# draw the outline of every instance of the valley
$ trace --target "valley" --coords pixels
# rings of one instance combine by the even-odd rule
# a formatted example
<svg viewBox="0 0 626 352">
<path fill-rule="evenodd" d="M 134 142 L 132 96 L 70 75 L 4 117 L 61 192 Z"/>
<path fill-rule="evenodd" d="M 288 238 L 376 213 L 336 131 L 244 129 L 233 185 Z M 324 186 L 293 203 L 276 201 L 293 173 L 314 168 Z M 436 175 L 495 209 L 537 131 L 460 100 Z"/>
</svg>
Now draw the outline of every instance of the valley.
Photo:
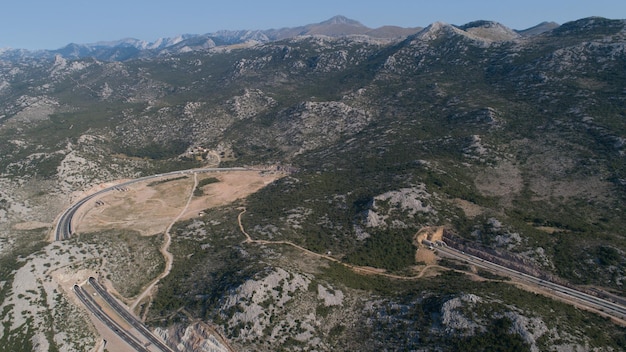
<svg viewBox="0 0 626 352">
<path fill-rule="evenodd" d="M 263 39 L 252 43 L 249 37 L 193 37 L 158 48 L 139 43 L 37 53 L 3 51 L 0 56 L 0 190 L 0 351 L 81 351 L 101 349 L 106 328 L 86 310 L 75 292 L 96 293 L 88 278 L 93 277 L 173 350 L 298 350 L 454 350 L 505 345 L 520 351 L 622 350 L 626 344 L 621 308 L 577 301 L 556 291 L 617 301 L 626 297 L 626 239 L 625 96 L 626 21 L 592 17 L 558 25 L 539 26 L 531 31 L 515 31 L 493 21 L 478 21 L 458 26 L 437 22 L 423 28 L 403 29 L 385 37 L 345 17 L 300 28 L 304 36 L 286 30 L 246 33 Z"/>
</svg>

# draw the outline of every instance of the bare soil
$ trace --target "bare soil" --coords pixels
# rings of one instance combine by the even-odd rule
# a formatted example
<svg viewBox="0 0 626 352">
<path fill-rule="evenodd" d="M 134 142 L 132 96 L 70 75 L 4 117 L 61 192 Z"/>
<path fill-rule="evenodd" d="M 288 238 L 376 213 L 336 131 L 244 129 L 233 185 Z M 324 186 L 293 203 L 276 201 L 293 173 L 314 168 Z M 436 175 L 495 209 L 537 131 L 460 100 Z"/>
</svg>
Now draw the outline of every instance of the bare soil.
<svg viewBox="0 0 626 352">
<path fill-rule="evenodd" d="M 484 210 L 482 207 L 466 200 L 461 199 L 459 198 L 455 198 L 454 200 L 453 198 L 453 203 L 457 206 L 462 209 L 465 215 L 466 216 L 471 219 L 482 214 L 483 214 Z"/>
<path fill-rule="evenodd" d="M 144 237 L 164 232 L 173 219 L 177 217 L 186 203 L 193 186 L 193 177 L 186 178 L 155 184 L 154 180 L 132 185 L 125 191 L 117 191 L 111 192 L 89 202 L 77 213 L 76 232 L 96 232 L 108 229 L 131 229 L 140 232 Z M 227 204 L 257 191 L 266 185 L 283 176 L 279 173 L 271 173 L 255 171 L 230 171 L 203 174 L 200 178 L 214 177 L 221 181 L 203 186 L 204 196 L 194 197 L 185 213 L 179 220 L 184 220 L 199 216 L 201 211 L 210 208 Z"/>
<path fill-rule="evenodd" d="M 418 249 L 415 255 L 415 261 L 418 263 L 425 263 L 427 266 L 437 264 L 438 258 L 435 253 L 422 243 L 424 239 L 428 240 L 432 242 L 441 241 L 443 237 L 443 227 L 426 227 L 417 232 L 414 238 L 414 243 Z"/>
<path fill-rule="evenodd" d="M 13 224 L 13 229 L 18 230 L 33 230 L 43 228 L 52 228 L 54 225 L 51 223 L 40 222 L 34 221 L 30 221 L 32 222 L 28 222 L 18 223 L 14 225 Z"/>
<path fill-rule="evenodd" d="M 180 219 L 184 220 L 199 216 L 201 211 L 215 207 L 231 203 L 236 200 L 247 197 L 249 195 L 256 192 L 284 175 L 280 173 L 272 173 L 253 171 L 233 171 L 231 172 L 208 173 L 198 177 L 199 180 L 206 178 L 213 177 L 217 178 L 220 182 L 212 183 L 202 187 L 204 195 L 200 197 L 194 197 L 191 202 L 185 214 Z"/>
<path fill-rule="evenodd" d="M 84 233 L 115 229 L 128 229 L 136 231 L 145 236 L 153 235 L 166 232 L 173 222 L 199 216 L 204 209 L 224 205 L 247 196 L 279 178 L 284 177 L 283 173 L 275 172 L 245 171 L 229 171 L 198 174 L 197 179 L 214 177 L 220 181 L 203 187 L 203 195 L 189 199 L 195 186 L 193 177 L 178 178 L 172 177 L 138 183 L 97 197 L 86 203 L 77 213 L 74 221 L 75 231 Z M 83 282 L 90 276 L 99 276 L 95 270 L 81 270 L 77 272 L 70 270 L 55 270 L 52 275 L 69 297 L 74 297 L 71 293 L 73 284 Z M 96 329 L 103 338 L 110 342 L 106 348 L 123 351 L 127 346 L 115 339 L 111 331 L 96 319 L 92 319 Z M 88 191 L 76 193 L 72 197 L 74 201 L 105 188 L 122 183 L 124 179 L 116 182 L 111 182 L 94 187 Z M 108 290 L 124 301 L 128 301 L 104 280 Z M 20 225 L 20 227 L 43 227 L 44 224 L 29 223 Z M 101 348 L 101 342 L 94 349 Z M 80 306 L 76 299 L 71 300 Z M 165 244 L 163 250 L 168 252 Z"/>
</svg>

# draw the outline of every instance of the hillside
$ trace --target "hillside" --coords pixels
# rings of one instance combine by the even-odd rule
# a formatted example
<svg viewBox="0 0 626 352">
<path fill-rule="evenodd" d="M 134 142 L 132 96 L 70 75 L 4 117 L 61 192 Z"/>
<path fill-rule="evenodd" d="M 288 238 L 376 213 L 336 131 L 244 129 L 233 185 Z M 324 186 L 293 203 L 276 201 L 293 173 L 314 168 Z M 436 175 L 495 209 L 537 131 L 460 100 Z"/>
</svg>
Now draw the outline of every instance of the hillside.
<svg viewBox="0 0 626 352">
<path fill-rule="evenodd" d="M 522 350 L 620 350 L 626 348 L 625 329 L 594 314 L 524 290 L 486 273 L 463 274 L 449 269 L 473 271 L 464 264 L 442 259 L 426 278 L 403 280 L 425 270 L 426 263 L 416 261 L 414 236 L 424 227 L 443 227 L 447 236 L 469 249 L 514 263 L 530 273 L 599 294 L 626 297 L 626 217 L 626 91 L 626 20 L 587 18 L 557 26 L 547 23 L 523 33 L 488 20 L 459 26 L 438 22 L 410 34 L 387 27 L 377 31 L 402 34 L 376 38 L 361 23 L 340 17 L 316 26 L 306 26 L 306 36 L 287 35 L 251 45 L 227 45 L 124 60 L 95 58 L 29 57 L 0 62 L 0 190 L 0 309 L 3 313 L 0 346 L 25 346 L 23 350 L 84 349 L 98 339 L 85 327 L 69 292 L 61 292 L 51 277 L 62 269 L 69 276 L 88 270 L 103 270 L 115 279 L 126 266 L 106 266 L 100 247 L 118 248 L 128 242 L 155 257 L 161 232 L 142 238 L 131 228 L 120 234 L 105 231 L 84 233 L 73 240 L 49 244 L 46 239 L 56 216 L 83 192 L 101 183 L 205 165 L 277 167 L 288 174 L 243 199 L 204 211 L 202 216 L 177 223 L 172 240 L 173 267 L 150 304 L 137 309 L 145 320 L 173 342 L 207 322 L 221 332 L 237 350 L 456 350 L 460 346 L 483 347 L 500 343 Z M 359 274 L 341 264 L 377 269 L 393 276 Z M 337 262 L 301 253 L 296 246 L 334 258 Z M 30 275 L 37 278 L 27 288 L 19 281 Z M 44 263 L 59 252 L 69 256 Z M 188 153 L 201 147 L 200 158 Z M 245 241 L 242 230 L 257 242 Z"/>
</svg>

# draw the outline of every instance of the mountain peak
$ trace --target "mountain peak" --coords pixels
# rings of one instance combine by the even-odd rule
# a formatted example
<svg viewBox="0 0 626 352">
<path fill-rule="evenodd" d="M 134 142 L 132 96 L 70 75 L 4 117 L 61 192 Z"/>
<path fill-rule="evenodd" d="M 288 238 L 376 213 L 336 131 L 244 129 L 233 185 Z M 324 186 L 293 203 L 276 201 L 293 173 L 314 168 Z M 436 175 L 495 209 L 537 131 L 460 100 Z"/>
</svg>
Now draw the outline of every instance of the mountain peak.
<svg viewBox="0 0 626 352">
<path fill-rule="evenodd" d="M 499 23 L 494 21 L 484 20 L 476 20 L 463 25 L 458 27 L 464 30 L 467 30 L 473 28 L 490 28 L 505 27 Z"/>
<path fill-rule="evenodd" d="M 417 38 L 424 40 L 433 40 L 439 37 L 443 33 L 453 33 L 464 32 L 459 29 L 447 23 L 438 21 L 431 24 L 416 34 Z"/>
<path fill-rule="evenodd" d="M 557 31 L 565 33 L 575 31 L 588 32 L 591 30 L 599 29 L 601 33 L 609 30 L 613 30 L 618 31 L 623 29 L 626 25 L 626 20 L 619 20 L 609 19 L 602 17 L 593 16 L 565 23 L 558 28 L 557 27 Z"/>
<path fill-rule="evenodd" d="M 333 37 L 353 35 L 361 35 L 366 33 L 370 29 L 359 22 L 348 18 L 344 16 L 335 16 L 330 19 L 320 23 L 307 25 L 302 27 L 295 27 L 298 31 L 298 35 L 321 35 Z"/>
<path fill-rule="evenodd" d="M 359 21 L 353 20 L 341 15 L 338 15 L 333 17 L 328 20 L 321 22 L 320 24 L 324 25 L 343 24 L 359 26 L 363 26 Z"/>
<path fill-rule="evenodd" d="M 512 40 L 520 37 L 520 35 L 511 29 L 497 22 L 489 21 L 475 21 L 465 25 L 457 26 L 442 22 L 435 22 L 428 26 L 418 33 L 416 37 L 420 39 L 430 41 L 445 36 L 461 36 L 477 42 L 484 46 L 494 42 L 499 42 Z"/>
<path fill-rule="evenodd" d="M 554 29 L 559 27 L 560 25 L 558 23 L 554 22 L 550 22 L 544 21 L 544 22 L 529 28 L 516 31 L 521 35 L 526 37 L 540 34 Z"/>
<path fill-rule="evenodd" d="M 494 42 L 512 40 L 520 37 L 520 34 L 498 22 L 492 21 L 480 20 L 478 21 L 474 21 L 458 27 L 459 28 L 481 39 L 489 41 L 496 41 Z"/>
</svg>

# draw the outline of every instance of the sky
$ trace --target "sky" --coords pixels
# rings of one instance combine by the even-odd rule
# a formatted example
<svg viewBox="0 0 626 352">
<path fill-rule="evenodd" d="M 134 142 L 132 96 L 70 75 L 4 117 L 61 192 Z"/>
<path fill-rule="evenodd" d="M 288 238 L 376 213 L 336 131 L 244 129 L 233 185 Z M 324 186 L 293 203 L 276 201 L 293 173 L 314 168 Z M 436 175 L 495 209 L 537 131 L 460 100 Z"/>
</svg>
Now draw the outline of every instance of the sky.
<svg viewBox="0 0 626 352">
<path fill-rule="evenodd" d="M 525 29 L 545 21 L 553 21 L 560 24 L 589 16 L 599 16 L 615 19 L 626 19 L 626 1 L 622 0 L 381 0 L 266 0 L 103 0 L 99 1 L 79 0 L 10 0 L 0 6 L 0 48 L 39 49 L 58 49 L 70 43 L 91 43 L 129 38 L 153 41 L 161 37 L 171 37 L 181 34 L 203 34 L 222 30 L 283 28 L 322 22 L 336 15 L 346 16 L 372 28 L 388 25 L 407 27 L 424 27 L 436 21 L 459 25 L 476 20 L 494 20 L 514 29 Z"/>
</svg>

